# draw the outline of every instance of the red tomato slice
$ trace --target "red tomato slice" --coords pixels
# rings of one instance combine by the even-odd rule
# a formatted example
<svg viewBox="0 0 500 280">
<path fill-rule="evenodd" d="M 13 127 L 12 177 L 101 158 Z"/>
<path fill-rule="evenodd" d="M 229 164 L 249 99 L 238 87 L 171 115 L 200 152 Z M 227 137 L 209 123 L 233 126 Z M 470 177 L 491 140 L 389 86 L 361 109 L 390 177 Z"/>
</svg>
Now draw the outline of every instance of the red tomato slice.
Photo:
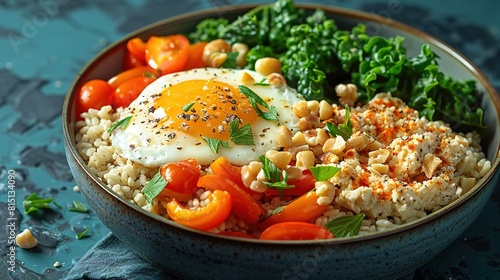
<svg viewBox="0 0 500 280">
<path fill-rule="evenodd" d="M 127 49 L 133 57 L 134 57 L 142 64 L 146 64 L 145 54 L 146 44 L 141 38 L 132 38 L 134 39 L 130 39 L 127 43 Z"/>
<path fill-rule="evenodd" d="M 199 189 L 197 184 L 201 174 L 200 168 L 194 159 L 187 159 L 189 160 L 168 163 L 160 167 L 160 173 L 163 178 L 168 182 L 166 188 L 181 194 L 193 194 Z"/>
<path fill-rule="evenodd" d="M 113 93 L 114 89 L 104 80 L 95 79 L 87 82 L 81 87 L 80 92 L 78 96 L 77 109 L 77 113 L 80 114 L 83 112 L 87 112 L 91 108 L 95 109 L 99 109 L 104 106 L 112 104 Z"/>
<path fill-rule="evenodd" d="M 139 66 L 122 72 L 109 79 L 108 82 L 112 87 L 116 89 L 119 86 L 125 82 L 135 77 L 148 76 L 151 78 L 157 77 L 158 76 L 156 72 L 152 69 L 147 66 Z"/>
<path fill-rule="evenodd" d="M 315 191 L 311 191 L 294 200 L 289 204 L 283 207 L 281 211 L 269 217 L 259 224 L 259 229 L 264 229 L 274 224 L 285 222 L 309 222 L 314 219 L 320 216 L 327 209 L 328 205 L 319 205 L 317 202 L 318 196 Z"/>
<path fill-rule="evenodd" d="M 333 234 L 325 228 L 317 225 L 303 222 L 284 222 L 275 224 L 269 227 L 263 231 L 260 237 L 261 240 L 308 240 L 325 239 L 329 239 L 334 238 Z"/>
<path fill-rule="evenodd" d="M 113 104 L 115 108 L 121 107 L 125 107 L 129 106 L 131 102 L 137 98 L 144 89 L 147 86 L 152 83 L 156 79 L 151 77 L 143 76 L 139 76 L 126 81 L 119 85 L 114 92 L 114 100 Z"/>
<path fill-rule="evenodd" d="M 227 219 L 231 211 L 231 197 L 229 193 L 223 191 L 215 190 L 209 195 L 210 203 L 206 206 L 194 209 L 189 209 L 182 206 L 174 199 L 167 204 L 167 213 L 172 220 L 180 224 L 193 228 L 201 230 L 208 230 L 216 227 Z"/>
<path fill-rule="evenodd" d="M 228 192 L 231 196 L 233 202 L 232 206 L 232 210 L 235 215 L 248 223 L 256 223 L 265 216 L 267 211 L 262 207 L 260 203 L 255 200 L 235 183 L 229 179 L 220 175 L 204 175 L 198 181 L 198 186 L 210 190 L 220 190 Z"/>
<path fill-rule="evenodd" d="M 145 58 L 147 63 L 151 68 L 155 69 L 162 75 L 177 72 L 183 70 L 188 59 L 190 44 L 188 39 L 183 35 L 179 34 L 177 35 L 173 35 L 160 37 L 156 36 L 151 36 L 146 43 Z"/>
<path fill-rule="evenodd" d="M 189 51 L 189 55 L 188 59 L 184 68 L 184 70 L 188 70 L 198 68 L 202 68 L 207 66 L 203 61 L 203 59 L 202 59 L 205 46 L 209 43 L 207 42 L 199 42 L 191 45 L 190 46 Z"/>
</svg>

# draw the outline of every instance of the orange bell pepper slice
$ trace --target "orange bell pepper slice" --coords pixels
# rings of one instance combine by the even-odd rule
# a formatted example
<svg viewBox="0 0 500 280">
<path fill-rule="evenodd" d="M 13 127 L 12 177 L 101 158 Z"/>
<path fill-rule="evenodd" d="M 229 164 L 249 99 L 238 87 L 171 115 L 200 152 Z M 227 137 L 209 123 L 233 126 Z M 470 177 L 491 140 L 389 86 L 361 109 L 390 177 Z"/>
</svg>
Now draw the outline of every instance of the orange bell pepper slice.
<svg viewBox="0 0 500 280">
<path fill-rule="evenodd" d="M 215 190 L 207 197 L 211 200 L 207 205 L 194 209 L 190 209 L 183 206 L 175 199 L 171 200 L 166 206 L 168 215 L 173 221 L 188 227 L 201 230 L 209 230 L 216 227 L 226 220 L 231 212 L 231 198 L 230 194 L 224 191 Z"/>
<path fill-rule="evenodd" d="M 223 176 L 214 174 L 202 176 L 198 181 L 198 186 L 213 191 L 219 190 L 228 192 L 231 196 L 232 202 L 232 210 L 235 216 L 236 216 L 251 224 L 256 223 L 265 216 L 266 210 L 261 205 L 261 204 L 254 199 L 233 181 Z"/>
</svg>

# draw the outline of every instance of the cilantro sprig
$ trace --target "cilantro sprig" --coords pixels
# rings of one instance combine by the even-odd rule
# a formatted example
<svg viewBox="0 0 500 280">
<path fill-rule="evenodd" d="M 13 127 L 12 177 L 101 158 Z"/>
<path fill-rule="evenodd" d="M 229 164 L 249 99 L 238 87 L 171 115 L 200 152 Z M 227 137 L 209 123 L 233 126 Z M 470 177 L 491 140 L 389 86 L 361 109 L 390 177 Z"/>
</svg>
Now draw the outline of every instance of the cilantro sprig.
<svg viewBox="0 0 500 280">
<path fill-rule="evenodd" d="M 260 117 L 266 120 L 278 120 L 275 106 L 272 105 L 270 106 L 259 96 L 253 91 L 249 88 L 243 85 L 239 85 L 238 87 L 241 93 L 245 95 L 249 100 L 250 104 Z M 263 107 L 268 110 L 267 112 L 263 112 L 259 107 L 260 104 Z"/>
<path fill-rule="evenodd" d="M 63 208 L 55 202 L 54 198 L 45 198 L 39 197 L 36 193 L 32 193 L 23 201 L 24 213 L 27 214 L 38 211 L 38 210 L 43 209 L 51 208 L 50 205 L 51 203 L 58 207 L 59 208 Z"/>
<path fill-rule="evenodd" d="M 341 237 L 354 236 L 358 234 L 363 220 L 365 216 L 364 214 L 359 214 L 352 216 L 343 216 L 335 219 L 327 223 L 325 226 L 335 237 Z"/>
<path fill-rule="evenodd" d="M 168 182 L 163 178 L 159 172 L 157 172 L 144 188 L 142 191 L 145 196 L 146 200 L 152 205 L 153 203 L 153 199 L 160 194 L 163 189 L 167 186 Z"/>
<path fill-rule="evenodd" d="M 86 226 L 88 227 L 83 231 L 77 234 L 76 237 L 77 239 L 81 239 L 85 237 L 89 231 L 90 230 L 90 226 Z"/>
<path fill-rule="evenodd" d="M 85 205 L 75 200 L 73 200 L 73 205 L 75 206 L 70 208 L 67 210 L 74 212 L 87 213 L 88 210 Z"/>
<path fill-rule="evenodd" d="M 108 129 L 108 133 L 110 133 L 111 134 L 116 128 L 121 127 L 122 130 L 126 128 L 127 127 L 129 123 L 132 118 L 132 116 L 129 116 L 116 122 Z"/>
<path fill-rule="evenodd" d="M 325 130 L 329 133 L 334 136 L 340 135 L 343 139 L 347 141 L 349 139 L 353 132 L 352 130 L 352 126 L 350 120 L 350 110 L 348 106 L 346 106 L 345 109 L 345 121 L 343 124 L 339 124 L 338 127 L 328 121 L 326 124 Z"/>
<path fill-rule="evenodd" d="M 240 119 L 235 119 L 229 123 L 229 140 L 238 145 L 255 145 L 254 141 L 251 127 L 249 123 L 248 123 L 240 127 L 239 126 Z M 214 153 L 218 153 L 220 146 L 228 149 L 232 147 L 230 147 L 228 141 L 222 140 L 201 135 L 201 138 L 208 143 L 209 146 Z"/>
<path fill-rule="evenodd" d="M 326 181 L 333 177 L 336 174 L 341 170 L 339 167 L 331 165 L 320 165 L 316 166 L 311 166 L 309 169 L 313 175 L 317 182 L 318 181 Z"/>
<path fill-rule="evenodd" d="M 267 182 L 262 182 L 269 188 L 278 190 L 282 199 L 284 198 L 284 189 L 290 189 L 296 187 L 293 185 L 288 185 L 287 180 L 288 182 L 287 174 L 285 170 L 281 171 L 273 162 L 263 155 L 262 154 L 259 158 L 262 164 L 262 169 L 267 180 Z"/>
</svg>

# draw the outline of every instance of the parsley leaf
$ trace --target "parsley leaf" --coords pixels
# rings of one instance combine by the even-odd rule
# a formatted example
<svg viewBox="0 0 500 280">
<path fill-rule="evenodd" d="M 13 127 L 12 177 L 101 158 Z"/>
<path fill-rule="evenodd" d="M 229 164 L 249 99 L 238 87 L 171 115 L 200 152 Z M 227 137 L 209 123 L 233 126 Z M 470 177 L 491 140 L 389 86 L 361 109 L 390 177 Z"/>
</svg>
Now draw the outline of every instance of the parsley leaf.
<svg viewBox="0 0 500 280">
<path fill-rule="evenodd" d="M 153 199 L 165 188 L 168 183 L 161 175 L 158 171 L 153 177 L 144 188 L 142 191 L 145 196 L 146 200 L 152 205 L 153 203 Z"/>
<path fill-rule="evenodd" d="M 263 155 L 258 158 L 262 163 L 262 169 L 264 173 L 265 177 L 269 182 L 263 182 L 267 187 L 272 189 L 276 189 L 280 192 L 280 196 L 283 200 L 284 194 L 284 189 L 290 189 L 296 187 L 293 185 L 287 185 L 287 174 L 285 170 L 281 172 L 279 168 L 270 160 Z"/>
<path fill-rule="evenodd" d="M 61 208 L 54 200 L 54 198 L 43 198 L 39 197 L 36 193 L 32 193 L 23 201 L 23 205 L 25 214 L 29 214 L 38 210 L 46 208 L 50 208 L 50 203 L 52 203 L 58 207 Z"/>
<path fill-rule="evenodd" d="M 122 130 L 124 130 L 128 125 L 132 117 L 133 116 L 129 116 L 125 118 L 120 120 L 115 123 L 108 129 L 108 133 L 110 133 L 111 134 L 116 128 L 121 127 Z"/>
<path fill-rule="evenodd" d="M 239 126 L 239 119 L 235 119 L 229 123 L 229 132 L 230 136 L 229 136 L 231 141 L 238 145 L 255 145 L 252 132 L 251 127 L 249 123 L 246 124 L 241 127 L 237 127 Z"/>
<path fill-rule="evenodd" d="M 189 110 L 195 103 L 193 102 L 191 102 L 187 104 L 182 107 L 182 110 L 185 112 L 189 111 Z"/>
<path fill-rule="evenodd" d="M 340 135 L 343 139 L 347 141 L 349 139 L 353 132 L 352 130 L 352 126 L 350 122 L 350 110 L 348 106 L 346 106 L 345 109 L 345 121 L 343 124 L 339 124 L 338 127 L 328 121 L 326 124 L 325 130 L 329 133 L 334 136 Z"/>
<path fill-rule="evenodd" d="M 86 226 L 88 227 L 82 232 L 77 234 L 76 237 L 77 239 L 81 239 L 86 236 L 86 235 L 89 231 L 90 230 L 90 226 Z"/>
<path fill-rule="evenodd" d="M 237 60 L 238 52 L 227 52 L 227 57 L 225 61 L 222 65 L 222 68 L 227 68 L 236 69 L 237 67 Z"/>
<path fill-rule="evenodd" d="M 335 237 L 341 237 L 354 236 L 358 234 L 363 220 L 365 216 L 364 214 L 360 214 L 352 216 L 343 216 L 335 219 L 327 223 L 325 226 Z"/>
<path fill-rule="evenodd" d="M 214 153 L 218 153 L 219 149 L 221 145 L 225 148 L 231 148 L 228 143 L 229 142 L 218 139 L 208 137 L 204 136 L 201 136 L 202 139 L 207 142 L 210 148 Z"/>
<path fill-rule="evenodd" d="M 88 209 L 81 203 L 75 200 L 73 200 L 73 205 L 75 206 L 68 209 L 70 211 L 83 213 L 87 213 Z"/>
<path fill-rule="evenodd" d="M 276 109 L 272 104 L 269 108 L 269 106 L 264 100 L 253 91 L 249 88 L 243 85 L 239 85 L 238 88 L 240 89 L 241 93 L 245 95 L 249 100 L 250 103 L 253 108 L 257 113 L 259 116 L 266 120 L 278 120 L 277 115 Z M 264 112 L 257 106 L 260 105 L 269 110 L 268 112 Z"/>
<path fill-rule="evenodd" d="M 340 171 L 340 168 L 336 166 L 330 165 L 321 165 L 317 166 L 311 166 L 309 169 L 317 181 L 327 181 L 337 173 Z"/>
</svg>

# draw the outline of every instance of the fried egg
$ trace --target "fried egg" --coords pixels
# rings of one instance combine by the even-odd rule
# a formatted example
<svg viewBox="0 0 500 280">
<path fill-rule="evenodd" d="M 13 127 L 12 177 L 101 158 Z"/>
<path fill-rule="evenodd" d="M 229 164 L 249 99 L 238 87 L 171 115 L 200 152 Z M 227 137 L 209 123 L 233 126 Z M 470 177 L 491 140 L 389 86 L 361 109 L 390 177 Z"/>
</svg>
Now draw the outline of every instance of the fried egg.
<svg viewBox="0 0 500 280">
<path fill-rule="evenodd" d="M 243 165 L 255 160 L 266 151 L 279 148 L 275 139 L 278 126 L 286 126 L 293 132 L 298 130 L 298 118 L 293 111 L 292 104 L 303 99 L 295 90 L 285 85 L 273 86 L 259 83 L 267 78 L 251 70 L 244 70 L 209 68 L 200 68 L 166 75 L 159 78 L 145 89 L 124 111 L 124 116 L 132 116 L 127 126 L 123 129 L 116 129 L 111 137 L 114 148 L 121 156 L 148 167 L 155 167 L 170 162 L 193 158 L 201 165 L 208 165 L 222 155 L 235 165 Z M 269 106 L 273 105 L 276 109 L 278 120 L 266 120 L 260 116 L 252 106 L 252 101 L 239 90 L 238 85 L 245 85 L 263 99 Z M 229 135 L 229 122 L 239 119 L 239 128 L 249 123 L 255 145 L 238 145 L 231 141 Z M 229 147 L 220 146 L 217 153 L 208 145 L 207 138 L 225 141 Z M 263 112 L 267 109 L 260 107 Z"/>
</svg>

